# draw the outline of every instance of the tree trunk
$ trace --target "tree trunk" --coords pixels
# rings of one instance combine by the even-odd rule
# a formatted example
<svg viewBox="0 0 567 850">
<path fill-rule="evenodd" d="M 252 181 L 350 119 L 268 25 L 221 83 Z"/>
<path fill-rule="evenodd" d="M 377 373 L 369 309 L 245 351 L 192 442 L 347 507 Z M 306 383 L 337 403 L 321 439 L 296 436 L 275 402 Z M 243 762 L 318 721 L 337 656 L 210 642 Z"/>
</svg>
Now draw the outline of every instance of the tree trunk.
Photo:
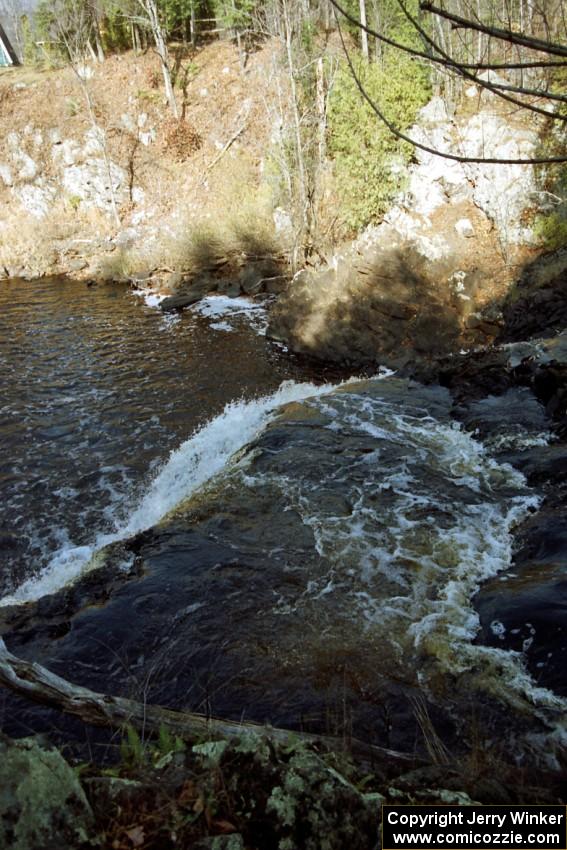
<svg viewBox="0 0 567 850">
<path fill-rule="evenodd" d="M 285 35 L 286 54 L 290 86 L 294 129 L 295 155 L 297 170 L 298 195 L 297 204 L 299 208 L 299 223 L 293 251 L 293 268 L 300 266 L 299 255 L 301 251 L 304 261 L 306 253 L 306 248 L 310 240 L 310 230 L 309 197 L 307 181 L 307 173 L 305 165 L 301 132 L 301 118 L 299 110 L 299 98 L 295 76 L 296 73 L 292 45 L 292 27 L 289 12 L 289 6 L 287 0 L 283 1 L 283 20 Z"/>
<path fill-rule="evenodd" d="M 326 90 L 323 58 L 319 56 L 316 66 L 316 87 L 317 109 L 317 118 L 318 126 L 317 130 L 318 140 L 318 149 L 319 171 L 323 168 L 325 163 L 326 143 Z"/>
<path fill-rule="evenodd" d="M 90 41 L 91 40 L 87 40 L 86 45 L 89 53 L 93 62 L 97 62 L 97 56 Z"/>
<path fill-rule="evenodd" d="M 161 65 L 167 102 L 174 117 L 178 120 L 179 114 L 172 82 L 167 44 L 165 34 L 160 22 L 156 0 L 139 0 L 139 4 L 143 10 L 150 26 Z"/>
<path fill-rule="evenodd" d="M 359 0 L 360 17 L 361 27 L 361 46 L 363 55 L 368 62 L 369 59 L 368 33 L 366 31 L 367 23 L 366 4 L 366 0 Z"/>
<path fill-rule="evenodd" d="M 99 64 L 105 62 L 105 55 L 101 37 L 100 32 L 98 21 L 94 26 L 94 34 L 97 56 Z"/>
<path fill-rule="evenodd" d="M 166 96 L 171 112 L 176 119 L 179 119 L 179 114 L 173 86 L 169 63 L 169 57 L 166 43 L 161 35 L 158 41 L 156 37 L 156 47 L 161 63 Z"/>
<path fill-rule="evenodd" d="M 191 42 L 193 49 L 196 45 L 196 17 L 195 0 L 191 4 L 190 20 L 191 32 Z"/>
</svg>

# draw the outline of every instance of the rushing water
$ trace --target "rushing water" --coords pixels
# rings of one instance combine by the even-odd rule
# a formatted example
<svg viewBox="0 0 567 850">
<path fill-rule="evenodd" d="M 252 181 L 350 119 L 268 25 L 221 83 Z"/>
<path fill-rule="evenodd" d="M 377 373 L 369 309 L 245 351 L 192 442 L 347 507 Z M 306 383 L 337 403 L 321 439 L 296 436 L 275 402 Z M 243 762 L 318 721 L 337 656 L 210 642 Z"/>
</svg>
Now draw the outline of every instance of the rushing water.
<svg viewBox="0 0 567 850">
<path fill-rule="evenodd" d="M 58 630 L 47 660 L 85 684 L 127 690 L 133 670 L 154 678 L 155 700 L 184 705 L 189 683 L 203 674 L 217 693 L 220 714 L 284 710 L 275 721 L 297 724 L 305 709 L 325 713 L 325 695 L 313 695 L 323 671 L 339 657 L 357 684 L 350 697 L 356 707 L 393 681 L 461 711 L 473 692 L 538 721 L 524 741 L 562 740 L 566 702 L 538 685 L 527 673 L 525 654 L 474 644 L 480 621 L 470 601 L 481 583 L 511 566 L 513 529 L 541 500 L 516 470 L 493 459 L 486 447 L 452 421 L 450 394 L 386 375 L 353 384 L 321 383 L 264 338 L 265 310 L 245 299 L 209 298 L 181 316 L 163 317 L 151 295 L 145 302 L 122 287 L 89 288 L 61 280 L 5 284 L 0 291 L 0 378 L 2 385 L 0 496 L 2 500 L 2 605 L 40 599 L 95 566 L 111 564 L 110 577 L 141 567 L 144 581 L 119 579 L 105 606 L 91 606 Z M 547 438 L 515 426 L 493 438 L 492 445 L 537 445 Z M 451 683 L 457 682 L 461 696 L 451 697 Z M 401 744 L 409 727 L 400 723 Z M 117 651 L 124 671 L 115 671 Z"/>
<path fill-rule="evenodd" d="M 285 379 L 301 378 L 301 370 L 263 337 L 265 311 L 242 299 L 209 298 L 194 313 L 164 317 L 150 297 L 145 301 L 121 286 L 88 287 L 66 280 L 46 280 L 4 282 L 0 287 L 0 501 L 3 509 L 0 524 L 0 591 L 7 592 L 52 564 L 71 574 L 98 537 L 122 529 L 172 450 L 176 449 L 191 433 L 222 411 L 227 402 L 270 394 Z M 159 506 L 153 503 L 146 524 L 159 519 Z M 232 428 L 240 428 L 237 417 Z"/>
</svg>

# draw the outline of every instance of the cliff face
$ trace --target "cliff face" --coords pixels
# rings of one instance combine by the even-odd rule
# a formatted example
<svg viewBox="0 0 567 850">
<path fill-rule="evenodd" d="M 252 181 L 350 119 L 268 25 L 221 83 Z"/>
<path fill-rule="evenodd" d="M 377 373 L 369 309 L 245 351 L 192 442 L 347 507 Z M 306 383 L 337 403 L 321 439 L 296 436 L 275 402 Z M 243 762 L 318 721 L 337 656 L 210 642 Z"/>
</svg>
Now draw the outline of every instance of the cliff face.
<svg viewBox="0 0 567 850">
<path fill-rule="evenodd" d="M 378 226 L 367 229 L 347 251 L 335 256 L 324 272 L 302 272 L 273 312 L 270 335 L 289 344 L 295 350 L 335 362 L 376 363 L 399 366 L 409 359 L 430 356 L 493 341 L 501 324 L 500 302 L 526 262 L 537 252 L 537 240 L 530 226 L 536 212 L 545 209 L 546 193 L 539 191 L 533 166 L 461 163 L 416 148 L 416 163 L 409 169 L 407 189 Z M 539 143 L 538 127 L 528 114 L 511 114 L 494 95 L 484 100 L 475 88 L 469 90 L 470 104 L 454 117 L 448 116 L 442 98 L 434 98 L 420 113 L 418 125 L 409 134 L 423 145 L 456 156 L 502 159 L 521 159 L 535 157 Z"/>
<path fill-rule="evenodd" d="M 88 278 L 149 280 L 168 294 L 185 295 L 183 288 L 158 273 L 180 269 L 194 275 L 212 270 L 227 278 L 250 260 L 248 248 L 273 256 L 282 245 L 291 220 L 286 210 L 274 209 L 269 170 L 271 144 L 281 137 L 281 124 L 274 125 L 277 97 L 286 97 L 276 44 L 268 43 L 250 57 L 242 73 L 236 50 L 218 41 L 190 55 L 180 55 L 176 89 L 184 117 L 178 124 L 170 119 L 158 86 L 159 73 L 153 56 L 113 56 L 102 65 L 81 68 L 82 84 L 69 69 L 39 73 L 24 69 L 6 72 L 0 79 L 3 121 L 8 131 L 0 145 L 0 274 L 13 277 L 65 272 Z M 540 190 L 532 166 L 462 163 L 418 149 L 407 176 L 407 187 L 378 226 L 370 227 L 323 268 L 303 270 L 273 312 L 270 334 L 297 351 L 339 363 L 400 365 L 409 357 L 425 357 L 491 341 L 499 334 L 501 299 L 538 249 L 531 225 L 535 213 L 546 209 L 549 194 Z M 441 97 L 432 98 L 409 134 L 425 147 L 458 156 L 504 159 L 528 158 L 538 152 L 540 128 L 528 112 L 510 112 L 497 97 L 470 87 L 456 115 L 449 115 Z M 234 247 L 232 267 L 219 237 L 226 222 L 239 215 L 237 230 L 248 235 Z M 187 251 L 188 231 L 204 225 L 208 232 Z M 86 86 L 94 106 L 94 117 L 82 105 Z M 280 281 L 277 262 L 263 277 Z"/>
</svg>

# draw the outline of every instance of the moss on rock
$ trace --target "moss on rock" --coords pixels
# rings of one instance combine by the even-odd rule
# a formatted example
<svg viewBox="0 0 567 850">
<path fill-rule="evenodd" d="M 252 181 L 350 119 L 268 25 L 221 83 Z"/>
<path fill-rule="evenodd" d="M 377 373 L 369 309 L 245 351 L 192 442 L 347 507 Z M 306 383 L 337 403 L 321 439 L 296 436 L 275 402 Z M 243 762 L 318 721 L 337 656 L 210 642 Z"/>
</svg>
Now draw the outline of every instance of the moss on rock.
<svg viewBox="0 0 567 850">
<path fill-rule="evenodd" d="M 33 739 L 11 740 L 3 736 L 0 740 L 0 846 L 17 850 L 29 850 L 36 847 L 45 850 L 71 850 L 94 847 L 98 844 L 88 837 L 93 825 L 93 814 L 77 777 L 60 753 L 54 749 L 44 749 Z"/>
</svg>

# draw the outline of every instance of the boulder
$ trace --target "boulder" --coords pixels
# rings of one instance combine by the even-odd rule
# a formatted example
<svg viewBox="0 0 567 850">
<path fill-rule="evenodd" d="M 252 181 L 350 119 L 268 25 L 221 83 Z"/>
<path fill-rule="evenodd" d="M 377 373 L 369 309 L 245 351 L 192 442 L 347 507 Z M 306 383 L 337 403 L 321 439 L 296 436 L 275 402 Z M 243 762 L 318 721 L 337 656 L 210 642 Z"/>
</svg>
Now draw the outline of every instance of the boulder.
<svg viewBox="0 0 567 850">
<path fill-rule="evenodd" d="M 565 487 L 559 484 L 553 496 L 547 500 L 540 511 L 522 525 L 517 540 L 518 549 L 512 570 L 484 584 L 474 600 L 475 607 L 479 613 L 481 629 L 477 641 L 482 644 L 521 654 L 528 669 L 538 686 L 546 687 L 563 696 L 567 695 L 565 668 L 567 661 L 567 574 L 564 554 L 567 548 L 567 520 L 565 514 Z M 564 472 L 567 464 L 567 451 L 563 443 L 560 458 L 557 451 L 550 449 L 553 460 Z M 549 449 L 544 447 L 538 452 L 544 459 Z"/>
<path fill-rule="evenodd" d="M 512 342 L 555 333 L 567 326 L 567 250 L 563 249 L 551 255 L 538 259 L 526 267 L 519 281 L 510 291 L 503 308 L 505 323 L 500 336 L 500 342 Z"/>
<path fill-rule="evenodd" d="M 23 739 L 15 741 L 3 736 L 0 740 L 0 846 L 17 850 L 30 850 L 35 847 L 44 850 L 85 850 L 97 844 L 87 837 L 93 823 L 93 814 L 75 773 L 56 749 L 43 749 L 35 739 Z"/>
<path fill-rule="evenodd" d="M 210 275 L 205 272 L 188 285 L 183 286 L 180 279 L 176 278 L 174 282 L 178 283 L 179 288 L 177 293 L 162 300 L 159 305 L 163 312 L 169 312 L 178 310 L 196 303 L 208 293 L 218 290 L 219 286 L 219 282 Z"/>
<path fill-rule="evenodd" d="M 203 293 L 199 292 L 190 292 L 180 295 L 168 296 L 161 301 L 159 305 L 163 312 L 172 312 L 191 305 L 198 302 L 203 297 Z"/>
<path fill-rule="evenodd" d="M 224 278 L 219 281 L 217 288 L 219 292 L 224 294 L 231 298 L 239 297 L 241 293 L 241 287 L 239 281 L 231 278 Z"/>
<path fill-rule="evenodd" d="M 469 218 L 464 218 L 458 220 L 455 225 L 455 229 L 458 235 L 467 238 L 471 238 L 475 236 L 474 228 Z"/>
<path fill-rule="evenodd" d="M 72 272 L 76 272 L 84 270 L 88 266 L 88 262 L 83 258 L 76 258 L 71 260 L 67 263 L 67 267 L 68 271 Z"/>
<path fill-rule="evenodd" d="M 270 280 L 278 275 L 279 270 L 277 264 L 271 260 L 260 262 L 250 263 L 243 267 L 238 278 L 242 291 L 246 294 L 251 295 L 255 294 L 265 289 L 266 280 Z"/>
<path fill-rule="evenodd" d="M 307 269 L 296 275 L 271 312 L 268 336 L 284 342 L 294 350 L 323 360 L 348 365 L 378 364 L 395 367 L 419 355 L 428 357 L 450 351 L 457 346 L 460 332 L 460 316 L 453 304 L 453 294 L 449 286 L 442 288 L 438 286 L 439 278 L 447 277 L 443 259 L 428 259 L 414 242 L 401 240 L 399 247 L 395 242 L 387 249 L 360 245 L 360 254 L 349 262 L 342 262 L 318 272 Z"/>
<path fill-rule="evenodd" d="M 164 285 L 164 289 L 173 295 L 177 294 L 182 287 L 187 283 L 187 275 L 179 271 L 174 271 L 167 278 Z"/>
</svg>

